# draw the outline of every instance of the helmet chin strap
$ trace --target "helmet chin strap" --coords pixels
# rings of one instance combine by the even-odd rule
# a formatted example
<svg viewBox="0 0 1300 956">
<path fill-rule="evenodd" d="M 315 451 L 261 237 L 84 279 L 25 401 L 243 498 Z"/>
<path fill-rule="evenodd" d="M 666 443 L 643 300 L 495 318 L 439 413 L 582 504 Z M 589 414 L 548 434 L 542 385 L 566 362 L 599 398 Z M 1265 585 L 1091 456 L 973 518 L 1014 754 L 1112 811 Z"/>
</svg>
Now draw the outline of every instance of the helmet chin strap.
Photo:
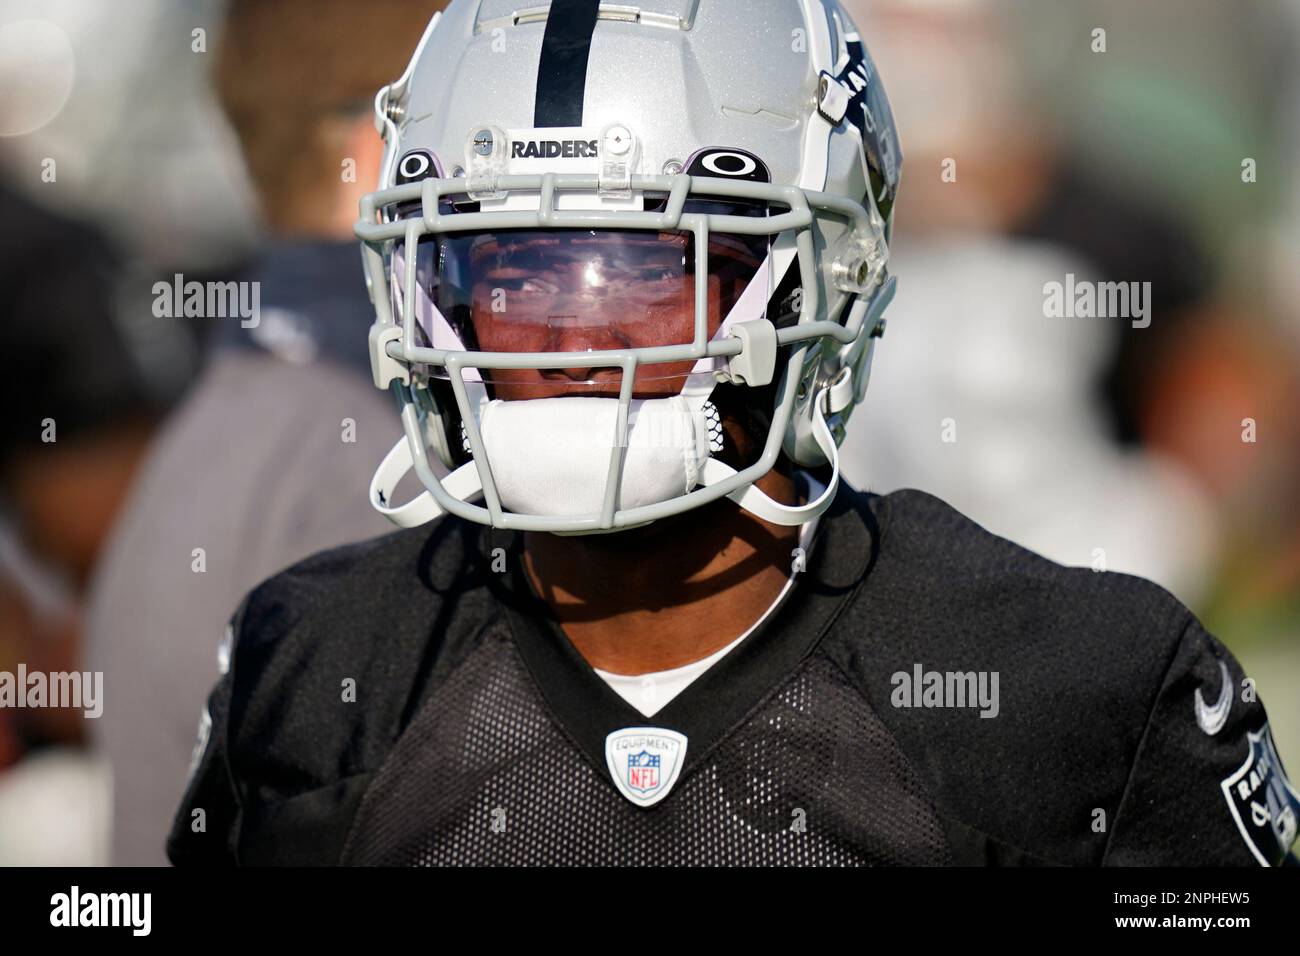
<svg viewBox="0 0 1300 956">
<path fill-rule="evenodd" d="M 433 520 L 445 513 L 427 489 L 402 505 L 391 505 L 393 492 L 402 479 L 415 465 L 410 441 L 405 435 L 390 449 L 373 476 L 369 491 L 371 506 L 401 529 L 415 527 Z M 473 461 L 457 468 L 441 480 L 444 488 L 454 498 L 465 502 L 482 491 L 482 484 Z"/>
<path fill-rule="evenodd" d="M 851 369 L 844 367 L 833 381 L 814 395 L 813 437 L 832 467 L 832 474 L 824 490 L 816 499 L 799 506 L 786 505 L 776 501 L 752 484 L 729 493 L 727 497 L 747 512 L 777 525 L 792 526 L 806 523 L 824 512 L 834 499 L 840 475 L 838 449 L 825 419 L 825 415 L 839 413 L 853 403 L 854 389 Z M 402 505 L 392 505 L 392 496 L 399 482 L 415 466 L 410 436 L 421 434 L 414 407 L 409 404 L 403 408 L 402 416 L 407 435 L 395 444 L 376 471 L 370 486 L 370 500 L 373 507 L 399 527 L 408 528 L 426 523 L 445 513 L 428 489 Z M 470 460 L 442 479 L 442 486 L 457 500 L 467 501 L 483 489 L 476 462 Z M 702 464 L 698 487 L 709 487 L 737 474 L 737 470 L 710 456 Z"/>
<path fill-rule="evenodd" d="M 730 493 L 726 496 L 746 511 L 762 519 L 778 525 L 789 526 L 805 524 L 824 512 L 834 500 L 840 476 L 838 449 L 825 419 L 825 413 L 834 414 L 849 406 L 853 400 L 852 372 L 845 366 L 830 384 L 819 391 L 814 398 L 812 433 L 815 441 L 832 467 L 832 474 L 823 491 L 816 499 L 799 506 L 786 505 L 776 501 L 753 484 Z M 713 485 L 737 473 L 732 467 L 711 457 L 703 465 L 700 487 Z"/>
</svg>

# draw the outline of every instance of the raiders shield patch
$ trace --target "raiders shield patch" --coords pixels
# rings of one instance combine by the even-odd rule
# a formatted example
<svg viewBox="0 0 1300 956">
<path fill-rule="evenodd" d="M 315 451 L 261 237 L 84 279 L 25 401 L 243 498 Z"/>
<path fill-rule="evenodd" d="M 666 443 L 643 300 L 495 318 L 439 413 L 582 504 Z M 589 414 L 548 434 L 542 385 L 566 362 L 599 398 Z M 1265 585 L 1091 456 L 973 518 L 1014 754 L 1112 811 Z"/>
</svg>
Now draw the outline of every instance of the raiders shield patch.
<svg viewBox="0 0 1300 956">
<path fill-rule="evenodd" d="M 688 739 L 680 733 L 662 728 L 638 727 L 614 731 L 606 737 L 605 750 L 608 769 L 620 793 L 633 803 L 643 807 L 651 806 L 664 798 L 675 783 L 684 761 Z"/>
<path fill-rule="evenodd" d="M 1220 783 L 1230 810 L 1247 845 L 1262 866 L 1273 866 L 1280 864 L 1295 841 L 1300 813 L 1300 795 L 1287 778 L 1276 749 L 1269 726 L 1267 722 L 1259 731 L 1248 733 L 1249 754 L 1241 767 Z"/>
</svg>

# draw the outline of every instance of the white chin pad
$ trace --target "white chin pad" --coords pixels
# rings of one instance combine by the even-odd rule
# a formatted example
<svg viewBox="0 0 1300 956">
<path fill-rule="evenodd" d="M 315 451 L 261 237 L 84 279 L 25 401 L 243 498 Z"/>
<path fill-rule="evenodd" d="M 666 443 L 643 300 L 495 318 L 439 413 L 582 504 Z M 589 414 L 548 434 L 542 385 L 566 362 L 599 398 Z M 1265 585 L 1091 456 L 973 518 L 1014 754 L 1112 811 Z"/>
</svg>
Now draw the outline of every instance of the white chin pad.
<svg viewBox="0 0 1300 956">
<path fill-rule="evenodd" d="M 484 407 L 479 422 L 492 477 L 503 507 L 515 513 L 548 516 L 577 516 L 601 512 L 617 432 L 618 398 L 562 397 L 514 401 L 493 400 Z M 708 425 L 703 411 L 690 405 L 682 396 L 634 401 L 630 403 L 627 447 L 616 509 L 627 509 L 658 502 L 687 493 L 697 485 L 702 467 L 710 452 Z"/>
</svg>

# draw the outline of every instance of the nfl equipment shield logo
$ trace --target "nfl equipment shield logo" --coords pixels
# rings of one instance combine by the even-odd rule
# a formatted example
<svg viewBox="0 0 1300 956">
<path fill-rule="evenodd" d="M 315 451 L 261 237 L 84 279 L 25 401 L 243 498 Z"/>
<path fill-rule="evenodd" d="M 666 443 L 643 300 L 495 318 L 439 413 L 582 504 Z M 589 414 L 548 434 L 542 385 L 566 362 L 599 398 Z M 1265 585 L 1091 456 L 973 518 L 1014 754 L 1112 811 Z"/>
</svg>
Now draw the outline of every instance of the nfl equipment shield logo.
<svg viewBox="0 0 1300 956">
<path fill-rule="evenodd" d="M 605 749 L 608 769 L 619 791 L 628 799 L 639 806 L 648 807 L 663 799 L 674 785 L 683 763 L 688 740 L 684 735 L 667 729 L 643 727 L 618 730 L 607 736 Z"/>
<path fill-rule="evenodd" d="M 643 793 L 659 789 L 660 756 L 643 750 L 638 754 L 633 754 L 628 756 L 628 783 L 631 788 Z"/>
<path fill-rule="evenodd" d="M 1267 722 L 1258 732 L 1247 733 L 1250 751 L 1244 764 L 1233 774 L 1221 782 L 1221 787 L 1237 825 L 1248 846 L 1261 865 L 1276 866 L 1282 862 L 1297 836 L 1300 819 L 1300 795 L 1287 778 L 1277 753 Z"/>
</svg>

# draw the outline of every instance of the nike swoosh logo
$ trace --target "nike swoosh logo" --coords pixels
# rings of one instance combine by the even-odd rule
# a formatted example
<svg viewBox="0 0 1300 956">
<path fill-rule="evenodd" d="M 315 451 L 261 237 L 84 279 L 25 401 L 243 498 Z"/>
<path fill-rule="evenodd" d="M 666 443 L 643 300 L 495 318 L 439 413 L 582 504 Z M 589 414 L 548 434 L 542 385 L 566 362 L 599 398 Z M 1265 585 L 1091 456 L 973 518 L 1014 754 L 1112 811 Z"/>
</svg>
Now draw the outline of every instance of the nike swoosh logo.
<svg viewBox="0 0 1300 956">
<path fill-rule="evenodd" d="M 1207 705 L 1199 687 L 1196 691 L 1194 700 L 1196 719 L 1199 726 L 1208 735 L 1213 736 L 1221 730 L 1226 722 L 1231 706 L 1231 681 L 1227 666 L 1223 661 L 1219 661 L 1222 688 L 1219 697 L 1213 706 Z"/>
</svg>

